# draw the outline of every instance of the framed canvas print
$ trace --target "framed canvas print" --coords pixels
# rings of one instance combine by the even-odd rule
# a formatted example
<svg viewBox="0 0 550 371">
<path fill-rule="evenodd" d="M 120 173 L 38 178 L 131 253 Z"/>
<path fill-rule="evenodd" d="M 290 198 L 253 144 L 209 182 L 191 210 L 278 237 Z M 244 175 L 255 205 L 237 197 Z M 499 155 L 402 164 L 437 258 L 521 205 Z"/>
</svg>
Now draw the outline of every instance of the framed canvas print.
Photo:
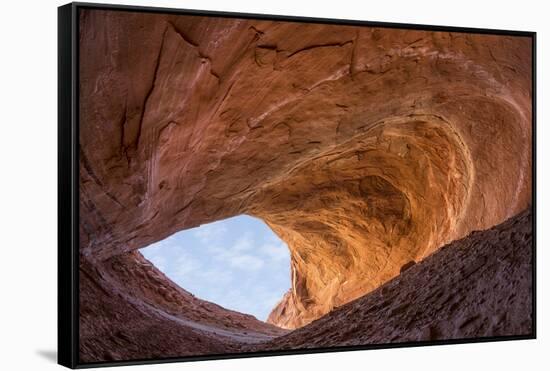
<svg viewBox="0 0 550 371">
<path fill-rule="evenodd" d="M 528 32 L 108 5 L 74 3 L 59 7 L 59 363 L 72 368 L 490 341 L 535 338 L 535 172 L 535 33 Z"/>
</svg>

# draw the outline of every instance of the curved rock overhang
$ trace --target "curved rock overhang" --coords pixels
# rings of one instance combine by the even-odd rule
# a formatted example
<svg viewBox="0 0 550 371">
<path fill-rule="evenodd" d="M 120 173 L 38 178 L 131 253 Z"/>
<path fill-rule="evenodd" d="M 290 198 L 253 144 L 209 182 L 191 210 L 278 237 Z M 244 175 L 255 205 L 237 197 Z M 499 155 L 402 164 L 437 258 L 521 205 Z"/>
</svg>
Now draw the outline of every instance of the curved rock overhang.
<svg viewBox="0 0 550 371">
<path fill-rule="evenodd" d="M 80 13 L 80 240 L 82 264 L 93 267 L 124 256 L 180 230 L 240 214 L 249 214 L 263 219 L 288 244 L 291 253 L 292 287 L 269 317 L 269 322 L 285 328 L 297 328 L 372 290 L 397 275 L 406 263 L 420 260 L 444 244 L 467 235 L 470 231 L 487 229 L 524 210 L 531 201 L 531 38 L 366 27 L 90 10 Z"/>
</svg>

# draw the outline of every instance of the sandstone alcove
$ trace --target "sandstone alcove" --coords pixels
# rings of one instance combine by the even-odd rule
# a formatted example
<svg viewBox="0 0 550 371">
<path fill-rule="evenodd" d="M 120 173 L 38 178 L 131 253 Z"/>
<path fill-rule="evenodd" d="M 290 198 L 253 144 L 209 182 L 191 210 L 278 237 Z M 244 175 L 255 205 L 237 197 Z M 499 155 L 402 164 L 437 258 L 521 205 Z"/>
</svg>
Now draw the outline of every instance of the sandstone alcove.
<svg viewBox="0 0 550 371">
<path fill-rule="evenodd" d="M 175 233 L 169 237 L 139 250 L 144 257 L 151 262 L 172 281 L 198 298 L 220 305 L 225 308 L 253 315 L 260 320 L 265 321 L 271 311 L 290 288 L 290 264 L 288 247 L 259 219 L 241 215 Z"/>
<path fill-rule="evenodd" d="M 271 349 L 409 341 L 529 332 L 531 300 L 511 292 L 529 292 L 530 213 L 524 211 L 532 202 L 531 38 L 518 37 L 191 16 L 93 11 L 81 13 L 80 54 L 80 349 L 85 361 L 230 353 Z M 261 219 L 287 244 L 290 254 L 290 288 L 265 322 L 199 299 L 169 279 L 136 251 L 178 232 L 243 214 Z"/>
</svg>

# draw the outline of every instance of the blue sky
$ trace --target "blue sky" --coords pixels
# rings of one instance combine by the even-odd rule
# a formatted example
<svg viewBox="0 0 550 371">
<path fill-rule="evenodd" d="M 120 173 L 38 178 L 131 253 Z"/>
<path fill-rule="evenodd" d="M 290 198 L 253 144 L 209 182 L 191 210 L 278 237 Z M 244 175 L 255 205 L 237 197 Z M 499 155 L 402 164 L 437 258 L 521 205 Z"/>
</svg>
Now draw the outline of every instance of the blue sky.
<svg viewBox="0 0 550 371">
<path fill-rule="evenodd" d="M 215 303 L 227 308 L 254 315 L 258 319 L 265 321 L 270 312 L 290 287 L 290 262 L 288 247 L 271 230 L 264 222 L 259 219 L 245 215 L 241 215 L 179 232 L 163 240 L 143 248 L 139 251 L 158 268 L 181 287 L 198 297 Z"/>
</svg>

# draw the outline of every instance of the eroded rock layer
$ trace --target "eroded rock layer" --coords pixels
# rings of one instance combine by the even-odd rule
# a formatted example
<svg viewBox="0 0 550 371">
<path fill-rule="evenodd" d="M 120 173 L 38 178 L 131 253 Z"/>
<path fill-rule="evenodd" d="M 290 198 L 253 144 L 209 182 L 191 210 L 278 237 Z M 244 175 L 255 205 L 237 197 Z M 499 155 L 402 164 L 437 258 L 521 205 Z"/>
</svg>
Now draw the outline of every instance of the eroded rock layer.
<svg viewBox="0 0 550 371">
<path fill-rule="evenodd" d="M 477 230 L 488 229 L 527 208 L 531 198 L 531 42 L 530 38 L 336 25 L 90 10 L 80 14 L 80 235 L 82 270 L 88 273 L 83 284 L 84 308 L 94 306 L 94 282 L 101 280 L 96 270 L 110 261 L 125 261 L 128 271 L 140 270 L 135 251 L 180 230 L 243 213 L 261 217 L 288 244 L 291 253 L 292 287 L 269 317 L 269 322 L 285 328 L 298 328 L 322 316 L 334 308 L 366 294 L 399 274 L 403 267 L 423 259 L 443 245 Z M 157 301 L 158 291 L 149 292 L 147 300 Z M 168 303 L 157 305 L 164 312 L 172 310 Z M 88 321 L 89 313 L 82 312 L 82 322 Z M 116 281 L 129 286 L 132 280 Z"/>
<path fill-rule="evenodd" d="M 401 274 L 368 294 L 341 306 L 308 325 L 289 333 L 245 315 L 227 310 L 197 298 L 173 284 L 138 253 L 125 254 L 92 267 L 85 263 L 81 269 L 81 361 L 88 362 L 171 357 L 341 346 L 504 336 L 527 336 L 533 334 L 532 261 L 532 216 L 529 209 L 519 215 L 487 231 L 472 233 L 464 239 L 450 243 L 417 264 L 407 265 Z"/>
<path fill-rule="evenodd" d="M 346 304 L 308 325 L 263 344 L 245 347 L 248 351 L 255 350 L 314 348 L 373 344 L 479 338 L 501 336 L 528 336 L 533 334 L 533 326 L 532 215 L 528 210 L 502 224 L 487 231 L 476 231 L 465 238 L 447 245 L 422 261 L 408 268 L 400 275 L 365 296 Z"/>
</svg>

